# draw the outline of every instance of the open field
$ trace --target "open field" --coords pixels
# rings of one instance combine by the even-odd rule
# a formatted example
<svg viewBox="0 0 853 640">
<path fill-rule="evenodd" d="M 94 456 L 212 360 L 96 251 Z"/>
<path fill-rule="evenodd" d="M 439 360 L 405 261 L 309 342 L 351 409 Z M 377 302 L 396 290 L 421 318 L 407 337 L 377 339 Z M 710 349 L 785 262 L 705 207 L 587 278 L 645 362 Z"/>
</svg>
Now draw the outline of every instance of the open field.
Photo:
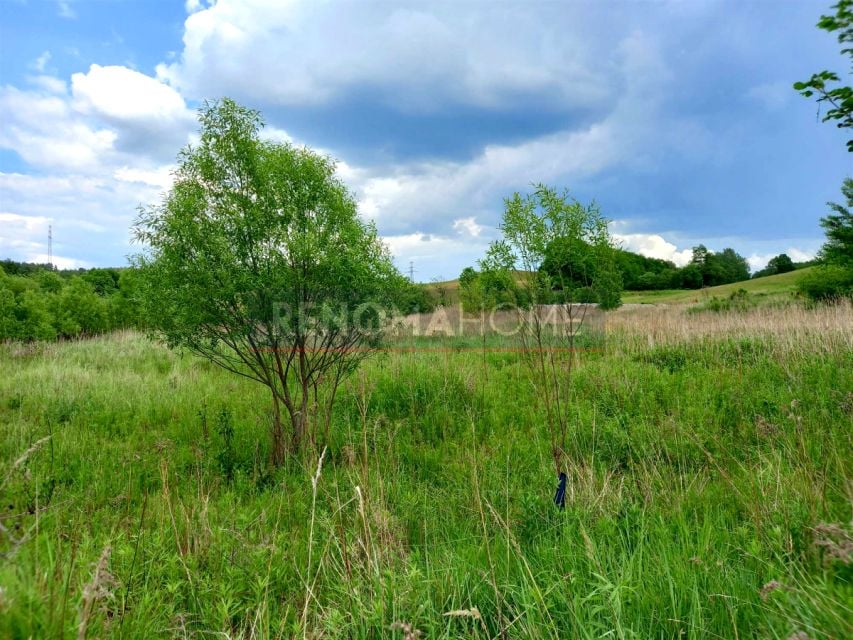
<svg viewBox="0 0 853 640">
<path fill-rule="evenodd" d="M 741 289 L 745 290 L 750 294 L 767 301 L 789 300 L 796 291 L 797 283 L 802 276 L 814 268 L 809 267 L 786 273 L 769 276 L 697 290 L 665 290 L 657 291 L 623 292 L 623 303 L 662 303 L 673 304 L 705 302 L 713 296 L 724 298 Z"/>
<path fill-rule="evenodd" d="M 763 302 L 790 300 L 796 291 L 798 279 L 815 267 L 806 268 L 771 276 L 700 289 L 667 289 L 659 291 L 622 291 L 622 302 L 629 304 L 695 304 L 708 301 L 711 297 L 727 298 L 737 290 L 743 289 Z M 459 303 L 459 280 L 447 280 L 442 282 L 433 282 L 423 285 L 450 304 Z"/>
<path fill-rule="evenodd" d="M 807 267 L 792 272 L 752 279 L 745 281 L 696 290 L 623 291 L 622 302 L 628 304 L 693 304 L 705 302 L 714 296 L 725 298 L 742 288 L 762 302 L 790 300 L 796 289 L 799 278 L 810 271 L 814 267 Z M 448 304 L 456 304 L 459 300 L 459 280 L 442 281 L 423 285 L 438 295 L 443 295 Z"/>
<path fill-rule="evenodd" d="M 571 401 L 570 471 L 565 512 L 555 509 L 553 473 L 539 400 L 517 353 L 490 337 L 484 354 L 475 338 L 422 338 L 401 341 L 364 363 L 340 394 L 332 437 L 319 469 L 317 457 L 272 471 L 267 464 L 268 397 L 263 388 L 128 332 L 80 342 L 0 345 L 0 553 L 0 637 L 373 638 L 433 638 L 853 638 L 853 456 L 853 308 L 841 305 L 815 309 L 762 307 L 743 314 L 688 314 L 677 308 L 624 309 L 608 316 L 605 333 L 581 341 Z"/>
</svg>

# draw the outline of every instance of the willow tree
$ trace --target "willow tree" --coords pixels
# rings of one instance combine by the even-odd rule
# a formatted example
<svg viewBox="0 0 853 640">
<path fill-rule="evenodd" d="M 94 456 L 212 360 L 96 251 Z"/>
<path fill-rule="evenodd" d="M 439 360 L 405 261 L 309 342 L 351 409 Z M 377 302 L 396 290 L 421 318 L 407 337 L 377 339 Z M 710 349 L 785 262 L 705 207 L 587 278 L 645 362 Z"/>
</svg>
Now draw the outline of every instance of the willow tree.
<svg viewBox="0 0 853 640">
<path fill-rule="evenodd" d="M 227 99 L 207 104 L 199 112 L 200 140 L 180 153 L 172 187 L 159 204 L 140 210 L 134 237 L 147 247 L 135 260 L 140 269 L 147 322 L 171 347 L 187 349 L 227 370 L 268 386 L 272 403 L 272 460 L 280 465 L 289 446 L 294 452 L 327 436 L 331 422 L 332 407 L 339 384 L 379 343 L 383 313 L 402 281 L 374 227 L 359 218 L 355 200 L 335 174 L 335 162 L 306 148 L 263 140 L 260 134 L 263 123 L 259 113 Z"/>
<path fill-rule="evenodd" d="M 534 385 L 544 406 L 546 425 L 557 475 L 565 482 L 566 452 L 570 435 L 570 417 L 569 396 L 577 338 L 585 323 L 589 323 L 593 299 L 598 309 L 607 310 L 621 306 L 621 278 L 615 262 L 614 244 L 609 232 L 608 223 L 595 203 L 585 205 L 562 191 L 543 185 L 536 185 L 533 193 L 523 195 L 516 193 L 507 199 L 500 228 L 503 237 L 492 244 L 480 264 L 483 269 L 504 274 L 514 282 L 519 294 L 519 332 L 523 355 L 530 366 Z M 558 491 L 558 503 L 563 502 Z"/>
</svg>

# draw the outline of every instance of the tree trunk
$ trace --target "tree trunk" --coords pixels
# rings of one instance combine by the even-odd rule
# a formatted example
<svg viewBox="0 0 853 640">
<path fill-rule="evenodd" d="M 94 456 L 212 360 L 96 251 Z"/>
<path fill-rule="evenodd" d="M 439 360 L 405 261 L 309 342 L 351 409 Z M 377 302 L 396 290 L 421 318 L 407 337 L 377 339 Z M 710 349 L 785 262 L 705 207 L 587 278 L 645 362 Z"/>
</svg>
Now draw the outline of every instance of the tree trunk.
<svg viewBox="0 0 853 640">
<path fill-rule="evenodd" d="M 274 390 L 273 392 L 273 423 L 271 429 L 271 442 L 272 446 L 271 453 L 271 459 L 274 466 L 280 466 L 284 463 L 285 455 L 284 435 L 281 420 L 281 416 L 279 400 Z"/>
<path fill-rule="evenodd" d="M 302 405 L 298 408 L 294 407 L 294 409 L 291 413 L 292 432 L 291 437 L 291 449 L 294 454 L 298 453 L 302 447 L 306 424 L 306 413 L 304 403 L 299 403 Z"/>
</svg>

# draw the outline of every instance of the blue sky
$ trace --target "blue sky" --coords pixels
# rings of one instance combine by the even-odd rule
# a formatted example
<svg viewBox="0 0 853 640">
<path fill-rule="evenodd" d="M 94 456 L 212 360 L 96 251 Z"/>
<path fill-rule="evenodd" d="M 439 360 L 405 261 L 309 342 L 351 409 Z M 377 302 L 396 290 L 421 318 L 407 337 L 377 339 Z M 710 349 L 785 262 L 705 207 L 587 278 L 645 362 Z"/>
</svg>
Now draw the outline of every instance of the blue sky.
<svg viewBox="0 0 853 640">
<path fill-rule="evenodd" d="M 413 260 L 417 279 L 452 278 L 479 258 L 496 233 L 504 197 L 539 181 L 570 189 L 581 201 L 596 199 L 626 248 L 684 263 L 694 244 L 736 248 L 756 268 L 781 251 L 801 260 L 814 254 L 823 240 L 818 221 L 853 167 L 842 132 L 818 121 L 815 104 L 796 95 L 790 84 L 824 68 L 846 71 L 836 40 L 813 26 L 832 2 L 725 2 L 694 0 L 646 2 L 321 2 L 302 0 L 143 1 L 139 0 L 1 0 L 0 5 L 0 257 L 44 261 L 48 225 L 54 226 L 54 253 L 60 266 L 122 265 L 134 250 L 129 231 L 139 205 L 156 201 L 169 185 L 169 171 L 179 149 L 195 135 L 195 111 L 202 100 L 227 95 L 264 112 L 269 137 L 311 146 L 339 159 L 339 172 L 358 198 L 363 217 L 374 219 L 402 270 Z"/>
</svg>

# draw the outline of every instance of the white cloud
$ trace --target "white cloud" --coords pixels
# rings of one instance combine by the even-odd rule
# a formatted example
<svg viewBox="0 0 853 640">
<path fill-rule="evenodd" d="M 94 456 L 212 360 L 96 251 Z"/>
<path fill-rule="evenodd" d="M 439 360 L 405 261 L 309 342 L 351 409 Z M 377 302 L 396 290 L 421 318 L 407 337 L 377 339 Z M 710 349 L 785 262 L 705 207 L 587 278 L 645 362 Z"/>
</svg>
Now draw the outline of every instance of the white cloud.
<svg viewBox="0 0 853 640">
<path fill-rule="evenodd" d="M 630 234 L 613 233 L 613 238 L 622 245 L 623 249 L 648 257 L 671 261 L 680 267 L 689 263 L 692 257 L 692 249 L 688 248 L 679 250 L 676 245 L 666 240 L 661 236 L 656 234 L 628 233 Z"/>
<path fill-rule="evenodd" d="M 817 253 L 816 251 L 801 250 L 801 249 L 790 247 L 786 253 L 789 255 L 794 262 L 803 262 L 812 260 L 816 257 Z"/>
<path fill-rule="evenodd" d="M 670 78 L 656 42 L 636 33 L 629 36 L 620 46 L 625 84 L 625 92 L 599 120 L 586 125 L 528 139 L 519 143 L 489 145 L 467 162 L 436 162 L 399 165 L 363 174 L 355 184 L 363 213 L 376 219 L 380 230 L 389 234 L 404 234 L 427 219 L 430 226 L 424 230 L 447 233 L 454 221 L 474 215 L 486 225 L 496 225 L 500 199 L 515 190 L 523 190 L 538 182 L 575 185 L 591 177 L 626 165 L 654 167 L 658 159 L 684 144 L 682 123 L 674 117 L 662 128 L 658 93 L 667 87 Z"/>
<path fill-rule="evenodd" d="M 37 216 L 28 217 L 8 212 L 0 212 L 0 222 L 2 226 L 0 229 L 3 233 L 0 237 L 8 241 L 15 229 L 30 233 L 39 232 L 44 231 L 46 233 L 49 222 L 48 218 Z"/>
<path fill-rule="evenodd" d="M 605 122 L 580 131 L 569 131 L 546 136 L 516 145 L 491 145 L 469 163 L 417 164 L 392 171 L 389 175 L 378 175 L 368 178 L 357 187 L 363 212 L 375 218 L 380 227 L 392 233 L 401 231 L 421 220 L 429 220 L 438 227 L 447 228 L 467 212 L 476 212 L 477 217 L 494 220 L 498 212 L 497 201 L 514 189 L 527 187 L 531 182 L 577 179 L 591 175 L 623 160 L 626 147 L 619 147 L 615 123 Z"/>
<path fill-rule="evenodd" d="M 64 256 L 52 255 L 52 264 L 59 269 L 71 269 L 90 268 L 94 266 L 89 262 Z M 46 252 L 31 254 L 24 258 L 24 261 L 40 264 L 48 264 L 51 260 Z"/>
<path fill-rule="evenodd" d="M 145 121 L 152 120 L 170 122 L 193 117 L 181 95 L 172 88 L 149 76 L 123 66 L 101 66 L 93 63 L 87 73 L 74 73 L 71 78 L 72 92 L 75 102 L 75 106 L 81 113 L 92 114 L 116 121 Z"/>
<path fill-rule="evenodd" d="M 93 63 L 87 73 L 74 73 L 71 79 L 72 106 L 78 113 L 104 123 L 117 133 L 115 144 L 117 150 L 137 154 L 151 155 L 161 160 L 174 157 L 178 149 L 187 143 L 189 133 L 195 126 L 195 115 L 187 106 L 182 96 L 171 87 L 149 76 L 123 66 L 101 66 Z"/>
<path fill-rule="evenodd" d="M 56 2 L 59 16 L 68 19 L 73 19 L 77 17 L 75 12 L 71 5 L 70 0 L 57 0 Z"/>
<path fill-rule="evenodd" d="M 611 68 L 605 46 L 587 29 L 592 18 L 580 7 L 564 4 L 538 7 L 536 17 L 524 6 L 501 5 L 500 10 L 484 12 L 479 5 L 402 3 L 393 7 L 380 3 L 327 3 L 272 0 L 222 0 L 205 7 L 192 0 L 187 3 L 183 53 L 177 62 L 159 65 L 157 75 L 193 97 L 239 94 L 247 99 L 284 104 L 318 104 L 334 99 L 360 87 L 369 86 L 400 107 L 425 110 L 450 103 L 495 107 L 536 98 L 539 108 L 588 106 L 606 101 L 616 89 L 607 79 Z M 264 74 L 274 82 L 257 82 L 258 61 L 263 61 Z"/>
<path fill-rule="evenodd" d="M 746 258 L 752 272 L 762 269 L 767 266 L 769 260 L 783 253 L 787 254 L 793 262 L 805 262 L 814 259 L 816 255 L 815 251 L 804 250 L 794 247 L 789 247 L 788 249 L 765 253 L 753 253 Z"/>
<path fill-rule="evenodd" d="M 0 217 L 0 256 L 32 261 L 34 255 L 47 253 L 47 224 L 53 224 L 54 253 L 84 263 L 120 266 L 123 262 L 122 257 L 134 251 L 129 243 L 130 227 L 136 215 L 136 206 L 156 201 L 162 188 L 138 182 L 127 182 L 116 179 L 109 174 L 95 176 L 75 174 L 40 176 L 11 173 L 0 173 L 0 201 L 7 210 Z"/>
<path fill-rule="evenodd" d="M 481 235 L 483 228 L 482 226 L 476 223 L 476 218 L 472 216 L 472 217 L 458 219 L 453 222 L 452 228 L 458 232 L 467 234 L 473 237 L 477 237 Z"/>
<path fill-rule="evenodd" d="M 31 65 L 33 69 L 39 73 L 43 73 L 46 69 L 46 67 L 51 58 L 51 52 L 46 50 L 39 56 L 36 59 Z"/>
<path fill-rule="evenodd" d="M 66 82 L 56 77 L 45 75 L 38 75 L 36 76 L 30 76 L 26 79 L 30 84 L 43 91 L 49 94 L 58 95 L 65 95 L 67 92 L 67 86 Z"/>
<path fill-rule="evenodd" d="M 173 166 L 166 166 L 151 170 L 135 168 L 127 166 L 123 166 L 115 171 L 113 175 L 115 179 L 123 182 L 140 183 L 148 186 L 157 187 L 165 191 L 172 187 L 173 181 Z"/>
<path fill-rule="evenodd" d="M 0 212 L 0 255 L 6 256 L 13 255 L 20 260 L 44 264 L 48 263 L 47 244 L 48 227 L 51 221 L 47 218 L 38 216 L 23 216 L 8 212 Z M 62 269 L 85 267 L 90 265 L 86 262 L 63 256 L 53 255 L 53 264 Z"/>
<path fill-rule="evenodd" d="M 408 272 L 410 261 L 416 271 L 415 280 L 426 281 L 435 276 L 445 279 L 454 279 L 464 267 L 476 264 L 477 260 L 482 257 L 488 246 L 488 241 L 470 237 L 467 233 L 461 233 L 454 236 L 437 235 L 420 232 L 406 234 L 382 236 L 389 248 L 400 271 Z"/>
<path fill-rule="evenodd" d="M 176 153 L 188 140 L 189 133 L 194 126 L 194 116 L 178 92 L 150 77 L 125 67 L 92 65 L 87 73 L 73 73 L 70 96 L 65 82 L 57 78 L 43 75 L 28 79 L 33 89 L 24 90 L 11 86 L 0 87 L 0 118 L 4 123 L 0 136 L 0 147 L 14 150 L 27 162 L 39 168 L 96 173 L 131 162 L 138 165 L 155 162 L 158 166 L 175 157 Z"/>
<path fill-rule="evenodd" d="M 100 164 L 105 154 L 110 154 L 117 136 L 115 132 L 105 128 L 93 126 L 75 116 L 65 97 L 21 90 L 9 86 L 0 88 L 0 121 L 5 122 L 0 132 L 0 147 L 14 150 L 27 162 L 36 166 L 49 168 L 90 169 Z"/>
<path fill-rule="evenodd" d="M 285 130 L 272 126 L 265 126 L 260 133 L 260 137 L 264 140 L 279 143 L 293 143 L 294 141 L 291 135 Z"/>
</svg>

